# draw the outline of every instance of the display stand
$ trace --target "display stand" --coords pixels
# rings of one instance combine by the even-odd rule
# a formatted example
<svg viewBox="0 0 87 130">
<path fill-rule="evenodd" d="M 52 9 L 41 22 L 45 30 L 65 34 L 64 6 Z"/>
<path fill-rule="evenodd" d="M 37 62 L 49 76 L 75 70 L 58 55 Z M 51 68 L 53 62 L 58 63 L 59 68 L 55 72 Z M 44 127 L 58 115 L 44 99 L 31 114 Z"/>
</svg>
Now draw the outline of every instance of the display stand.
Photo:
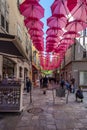
<svg viewBox="0 0 87 130">
<path fill-rule="evenodd" d="M 22 102 L 22 98 L 23 90 L 20 84 L 12 84 L 14 85 L 10 84 L 5 84 L 7 85 L 0 84 L 0 112 L 21 112 L 23 109 Z"/>
</svg>

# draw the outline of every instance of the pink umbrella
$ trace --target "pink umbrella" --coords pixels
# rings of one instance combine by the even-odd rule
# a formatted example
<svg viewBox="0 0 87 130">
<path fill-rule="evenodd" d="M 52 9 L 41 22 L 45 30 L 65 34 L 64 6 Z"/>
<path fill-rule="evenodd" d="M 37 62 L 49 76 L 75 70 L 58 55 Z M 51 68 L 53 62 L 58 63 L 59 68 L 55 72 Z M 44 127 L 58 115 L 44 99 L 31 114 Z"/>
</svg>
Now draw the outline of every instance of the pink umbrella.
<svg viewBox="0 0 87 130">
<path fill-rule="evenodd" d="M 38 45 L 36 46 L 35 44 L 35 48 L 39 51 L 43 51 L 44 49 L 42 46 Z"/>
<path fill-rule="evenodd" d="M 29 34 L 33 36 L 34 35 L 41 35 L 39 34 L 43 35 L 45 33 L 41 30 L 37 30 L 31 29 L 28 31 Z"/>
<path fill-rule="evenodd" d="M 63 34 L 63 32 L 61 28 L 57 27 L 50 27 L 52 28 L 48 28 L 46 32 L 47 35 L 54 35 L 59 36 Z"/>
<path fill-rule="evenodd" d="M 73 20 L 75 21 L 68 22 L 65 28 L 66 30 L 70 31 L 74 31 L 78 32 L 84 30 L 87 26 L 87 25 L 84 21 L 78 20 Z"/>
<path fill-rule="evenodd" d="M 73 44 L 74 42 L 74 40 L 70 38 L 64 38 L 60 40 L 60 43 L 64 43 L 71 44 L 69 43 Z"/>
<path fill-rule="evenodd" d="M 44 10 L 42 6 L 36 1 L 31 1 L 33 0 L 29 1 L 30 2 L 24 1 L 20 6 L 20 10 L 21 14 L 25 16 L 26 17 L 35 17 L 39 18 L 39 19 L 44 17 Z"/>
<path fill-rule="evenodd" d="M 39 19 L 31 17 L 29 17 L 25 19 L 24 22 L 26 27 L 29 28 L 35 28 L 39 27 L 39 29 L 42 29 L 44 24 L 43 25 L 43 21 L 42 23 Z"/>
<path fill-rule="evenodd" d="M 72 0 L 67 0 L 67 6 L 70 11 L 71 15 L 72 16 L 76 19 L 78 19 L 79 21 L 79 19 L 83 21 L 86 21 L 87 17 L 87 4 L 85 0 L 76 0 L 70 1 Z M 84 14 L 84 15 L 83 16 L 83 14 Z"/>
<path fill-rule="evenodd" d="M 38 40 L 43 41 L 44 39 L 44 38 L 40 36 L 36 37 L 38 36 L 34 36 L 33 35 L 32 40 Z"/>
<path fill-rule="evenodd" d="M 67 1 L 67 6 L 70 12 L 71 12 L 76 5 L 77 5 L 77 0 L 72 0 L 74 1 L 68 0 Z"/>
<path fill-rule="evenodd" d="M 47 19 L 47 25 L 50 27 L 58 27 L 62 28 L 65 27 L 65 26 L 67 22 L 67 21 L 66 17 L 62 14 L 55 14 L 53 15 Z M 55 24 L 54 25 L 54 23 L 55 23 Z"/>
<path fill-rule="evenodd" d="M 51 7 L 52 13 L 53 14 L 64 14 L 65 16 L 69 14 L 69 11 L 67 7 L 67 1 L 65 0 L 55 0 Z"/>
<path fill-rule="evenodd" d="M 47 40 L 47 42 L 51 43 L 55 43 L 58 42 L 54 39 L 49 39 L 51 40 Z"/>
<path fill-rule="evenodd" d="M 69 32 L 65 32 L 63 35 L 64 38 L 73 38 L 80 37 L 80 34 L 75 32 L 76 31 L 67 31 Z"/>
<path fill-rule="evenodd" d="M 54 41 L 59 42 L 60 38 L 54 35 L 52 36 L 53 35 L 49 35 L 46 37 L 46 41 L 52 40 L 56 40 Z"/>
</svg>

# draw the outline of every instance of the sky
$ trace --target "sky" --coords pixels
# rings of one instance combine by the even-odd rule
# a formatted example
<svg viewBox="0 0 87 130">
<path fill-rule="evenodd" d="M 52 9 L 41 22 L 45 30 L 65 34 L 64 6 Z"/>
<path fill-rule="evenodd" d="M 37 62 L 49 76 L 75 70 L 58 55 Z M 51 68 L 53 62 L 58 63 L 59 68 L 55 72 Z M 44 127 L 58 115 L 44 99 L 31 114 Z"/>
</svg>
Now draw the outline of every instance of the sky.
<svg viewBox="0 0 87 130">
<path fill-rule="evenodd" d="M 47 20 L 46 22 L 47 18 L 48 18 L 52 15 L 51 12 L 50 6 L 51 6 L 54 1 L 55 0 L 40 0 L 40 4 L 42 5 L 45 10 L 44 14 L 44 18 L 41 19 L 41 20 L 44 24 L 44 30 L 43 28 L 44 32 L 45 34 L 47 29 L 48 28 L 47 25 Z M 46 35 L 46 33 L 44 36 L 45 39 Z"/>
</svg>

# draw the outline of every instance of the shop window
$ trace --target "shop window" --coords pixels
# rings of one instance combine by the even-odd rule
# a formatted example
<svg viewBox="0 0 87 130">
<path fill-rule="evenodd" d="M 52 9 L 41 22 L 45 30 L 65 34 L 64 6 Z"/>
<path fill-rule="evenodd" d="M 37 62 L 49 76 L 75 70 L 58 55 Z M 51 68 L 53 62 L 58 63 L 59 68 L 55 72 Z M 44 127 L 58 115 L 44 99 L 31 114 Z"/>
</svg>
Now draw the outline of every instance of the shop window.
<svg viewBox="0 0 87 130">
<path fill-rule="evenodd" d="M 5 78 L 6 74 L 7 74 L 9 78 L 13 77 L 14 75 L 14 73 L 15 63 L 11 60 L 5 57 L 3 59 L 3 78 Z"/>
<path fill-rule="evenodd" d="M 19 77 L 22 77 L 22 67 L 19 67 Z"/>
</svg>

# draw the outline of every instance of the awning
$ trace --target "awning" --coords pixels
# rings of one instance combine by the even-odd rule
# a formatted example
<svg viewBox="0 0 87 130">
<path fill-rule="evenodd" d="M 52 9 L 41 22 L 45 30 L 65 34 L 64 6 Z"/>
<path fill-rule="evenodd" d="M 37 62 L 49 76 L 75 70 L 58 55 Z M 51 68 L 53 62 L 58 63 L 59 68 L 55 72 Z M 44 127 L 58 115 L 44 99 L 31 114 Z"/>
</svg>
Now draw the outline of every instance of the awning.
<svg viewBox="0 0 87 130">
<path fill-rule="evenodd" d="M 26 59 L 28 60 L 28 56 L 25 51 L 21 43 L 21 42 L 17 37 L 17 36 L 7 34 L 1 33 L 0 34 L 0 54 L 3 55 L 7 55 L 8 56 L 21 58 Z"/>
</svg>

